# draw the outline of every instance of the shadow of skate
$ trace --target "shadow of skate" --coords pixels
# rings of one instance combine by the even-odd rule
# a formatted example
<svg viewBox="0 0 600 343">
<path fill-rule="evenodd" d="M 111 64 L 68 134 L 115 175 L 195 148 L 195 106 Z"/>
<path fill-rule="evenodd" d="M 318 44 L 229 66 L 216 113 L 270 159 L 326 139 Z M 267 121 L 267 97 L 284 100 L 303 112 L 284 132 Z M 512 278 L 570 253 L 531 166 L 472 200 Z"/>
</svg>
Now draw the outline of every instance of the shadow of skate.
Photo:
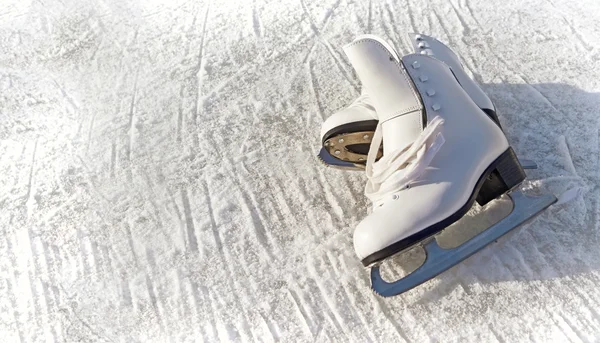
<svg viewBox="0 0 600 343">
<path fill-rule="evenodd" d="M 600 113 L 600 94 L 586 92 L 569 85 L 548 83 L 544 84 L 485 84 L 481 86 L 494 102 L 502 125 L 512 146 L 521 158 L 531 159 L 538 163 L 539 169 L 527 171 L 528 177 L 523 186 L 525 193 L 553 193 L 558 196 L 569 189 L 580 189 L 579 195 L 565 204 L 552 206 L 530 222 L 519 227 L 466 260 L 435 278 L 428 287 L 420 287 L 408 292 L 419 292 L 419 302 L 434 301 L 462 287 L 466 294 L 476 291 L 482 284 L 555 279 L 590 273 L 600 269 L 600 250 L 596 248 L 600 238 L 597 222 L 596 207 L 596 185 L 598 181 L 598 117 Z M 497 200 L 487 206 L 484 211 L 477 205 L 463 218 L 437 237 L 439 244 L 447 247 L 457 245 L 485 229 L 509 213 L 511 209 L 510 201 Z M 416 269 L 426 259 L 422 248 L 416 248 L 387 262 L 382 266 L 382 274 L 385 279 L 394 280 Z"/>
</svg>

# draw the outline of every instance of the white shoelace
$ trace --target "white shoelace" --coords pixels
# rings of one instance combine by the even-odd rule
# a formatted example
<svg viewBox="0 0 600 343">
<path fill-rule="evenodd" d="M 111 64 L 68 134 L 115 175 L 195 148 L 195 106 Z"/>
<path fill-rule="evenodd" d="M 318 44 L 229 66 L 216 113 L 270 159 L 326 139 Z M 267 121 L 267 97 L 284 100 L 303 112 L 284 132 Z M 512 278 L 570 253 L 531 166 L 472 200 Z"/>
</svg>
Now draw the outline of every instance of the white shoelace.
<svg viewBox="0 0 600 343">
<path fill-rule="evenodd" d="M 354 100 L 348 107 L 364 107 L 369 109 L 374 110 L 373 106 L 370 103 L 370 98 L 367 93 L 363 92 L 362 92 L 359 97 Z"/>
<path fill-rule="evenodd" d="M 375 162 L 376 156 L 382 142 L 381 124 L 378 124 L 373 137 L 367 159 L 366 172 L 368 180 L 365 190 L 365 194 L 375 205 L 382 199 L 387 196 L 405 189 L 409 188 L 411 183 L 420 177 L 445 142 L 441 129 L 444 121 L 441 117 L 437 116 L 429 122 L 427 126 L 417 138 L 414 142 L 409 144 L 403 148 L 391 151 L 385 150 L 384 155 L 379 161 Z"/>
</svg>

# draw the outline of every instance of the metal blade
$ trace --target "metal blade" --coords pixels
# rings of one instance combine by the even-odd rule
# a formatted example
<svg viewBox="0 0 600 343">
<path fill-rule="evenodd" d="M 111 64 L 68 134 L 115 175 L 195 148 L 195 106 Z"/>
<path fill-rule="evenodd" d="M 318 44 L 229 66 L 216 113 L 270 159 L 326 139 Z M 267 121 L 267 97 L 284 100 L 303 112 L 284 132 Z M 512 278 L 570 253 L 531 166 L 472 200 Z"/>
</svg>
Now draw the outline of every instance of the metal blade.
<svg viewBox="0 0 600 343">
<path fill-rule="evenodd" d="M 386 282 L 381 276 L 379 266 L 371 268 L 371 282 L 373 291 L 382 296 L 387 297 L 401 294 L 423 283 L 456 265 L 518 226 L 531 219 L 558 200 L 554 195 L 546 195 L 535 197 L 528 197 L 518 191 L 509 194 L 514 204 L 512 212 L 505 218 L 476 236 L 454 249 L 444 249 L 439 246 L 435 238 L 424 244 L 424 248 L 427 255 L 425 262 L 412 273 L 397 281 L 390 283 Z"/>
<path fill-rule="evenodd" d="M 537 169 L 538 167 L 535 161 L 526 159 L 519 159 L 519 161 L 523 169 Z"/>
<path fill-rule="evenodd" d="M 346 161 L 341 160 L 334 157 L 325 149 L 322 147 L 318 155 L 319 160 L 327 166 L 348 170 L 364 170 L 364 166 L 362 166 Z"/>
</svg>

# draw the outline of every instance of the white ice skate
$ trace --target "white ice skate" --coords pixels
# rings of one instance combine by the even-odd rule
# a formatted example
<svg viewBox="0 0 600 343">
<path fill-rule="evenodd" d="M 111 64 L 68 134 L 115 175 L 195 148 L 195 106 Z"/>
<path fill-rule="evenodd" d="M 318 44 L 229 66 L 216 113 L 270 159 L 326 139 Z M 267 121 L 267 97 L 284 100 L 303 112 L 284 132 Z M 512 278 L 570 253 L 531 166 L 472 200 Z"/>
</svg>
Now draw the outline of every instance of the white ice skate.
<svg viewBox="0 0 600 343">
<path fill-rule="evenodd" d="M 364 170 L 369 146 L 378 120 L 377 115 L 367 94 L 363 92 L 350 106 L 331 115 L 322 125 L 321 133 L 322 147 L 318 155 L 319 159 L 327 165 L 338 168 L 353 170 Z M 500 125 L 493 103 L 478 85 L 467 75 L 455 53 L 448 47 L 434 38 L 423 34 L 409 34 L 415 52 L 432 56 L 447 64 L 453 71 L 460 84 L 475 103 L 499 125 Z M 523 168 L 535 168 L 533 161 L 521 160 Z"/>
<path fill-rule="evenodd" d="M 515 190 L 525 178 L 525 173 L 501 129 L 473 100 L 461 86 L 448 65 L 426 54 L 413 54 L 400 58 L 388 44 L 375 36 L 362 36 L 343 48 L 378 113 L 379 123 L 374 133 L 366 163 L 367 183 L 365 194 L 373 201 L 373 211 L 356 228 L 354 234 L 355 251 L 365 266 L 370 266 L 373 291 L 385 297 L 402 293 L 424 282 L 455 265 L 557 201 L 553 195 L 530 198 Z M 437 244 L 435 236 L 451 224 L 462 218 L 476 201 L 482 205 L 508 192 L 514 203 L 513 211 L 501 221 L 454 249 L 444 250 Z M 381 278 L 378 264 L 385 259 L 416 244 L 422 245 L 427 255 L 424 264 L 411 274 L 393 283 L 388 283 Z M 376 162 L 376 153 L 382 143 L 385 147 L 382 157 Z"/>
</svg>

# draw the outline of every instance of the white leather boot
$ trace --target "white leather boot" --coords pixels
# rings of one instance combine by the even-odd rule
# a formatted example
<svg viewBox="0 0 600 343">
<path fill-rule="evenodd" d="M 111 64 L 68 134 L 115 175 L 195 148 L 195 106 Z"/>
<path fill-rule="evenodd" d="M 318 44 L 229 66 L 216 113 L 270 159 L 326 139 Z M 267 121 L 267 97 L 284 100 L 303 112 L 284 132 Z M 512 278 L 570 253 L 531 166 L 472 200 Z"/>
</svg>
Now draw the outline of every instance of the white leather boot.
<svg viewBox="0 0 600 343">
<path fill-rule="evenodd" d="M 368 180 L 365 193 L 373 201 L 373 211 L 355 228 L 354 245 L 356 253 L 365 266 L 371 266 L 433 236 L 465 215 L 476 200 L 482 205 L 511 190 L 524 180 L 525 174 L 500 127 L 479 107 L 461 86 L 447 64 L 425 54 L 412 54 L 402 58 L 385 42 L 375 36 L 361 36 L 344 49 L 380 119 L 371 144 L 366 166 Z M 422 275 L 406 285 L 389 284 L 382 281 L 376 268 L 376 274 L 372 274 L 373 286 L 378 293 L 385 295 L 398 294 L 440 273 L 443 269 Z M 526 220 L 556 200 L 552 195 L 535 204 L 536 212 L 518 213 L 520 219 Z M 474 244 L 468 251 L 470 255 L 490 242 L 481 239 L 480 244 Z M 373 151 L 377 151 L 382 143 L 385 147 L 382 158 L 377 161 Z M 454 264 L 469 256 L 454 257 Z M 513 223 L 520 224 L 513 216 Z"/>
<path fill-rule="evenodd" d="M 352 170 L 363 170 L 372 136 L 377 125 L 378 117 L 367 94 L 363 92 L 350 106 L 331 115 L 322 125 L 321 134 L 322 148 L 318 155 L 319 159 L 327 165 L 338 168 Z M 466 74 L 460 61 L 454 52 L 444 44 L 432 37 L 422 34 L 409 34 L 415 52 L 432 56 L 445 63 L 450 67 L 461 85 L 476 104 L 500 126 L 493 103 L 475 82 Z"/>
</svg>

